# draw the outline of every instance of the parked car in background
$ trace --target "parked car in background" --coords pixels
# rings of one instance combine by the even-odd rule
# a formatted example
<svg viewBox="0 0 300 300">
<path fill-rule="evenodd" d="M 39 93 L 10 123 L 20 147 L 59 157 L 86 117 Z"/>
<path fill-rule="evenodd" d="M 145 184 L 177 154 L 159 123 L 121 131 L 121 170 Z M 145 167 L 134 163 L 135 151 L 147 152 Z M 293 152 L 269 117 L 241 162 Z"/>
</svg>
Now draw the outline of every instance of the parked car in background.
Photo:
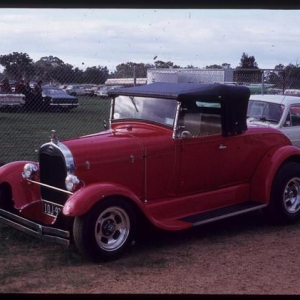
<svg viewBox="0 0 300 300">
<path fill-rule="evenodd" d="M 300 147 L 300 97 L 295 96 L 279 95 L 271 95 L 265 94 L 263 95 L 251 95 L 248 106 L 247 117 L 247 122 L 249 126 L 263 127 L 267 127 L 274 128 L 281 130 L 291 141 L 294 146 Z"/>
<path fill-rule="evenodd" d="M 37 95 L 32 91 L 28 93 L 25 97 L 25 110 L 44 111 L 63 111 L 67 112 L 75 108 L 79 105 L 77 97 L 70 95 L 60 88 L 52 85 L 42 85 L 42 95 Z"/>
<path fill-rule="evenodd" d="M 292 145 L 289 139 L 279 130 L 268 127 L 247 127 L 246 116 L 250 91 L 247 87 L 218 84 L 178 83 L 156 83 L 128 88 L 111 89 L 108 93 L 111 100 L 111 111 L 108 129 L 99 133 L 61 141 L 58 133 L 52 131 L 50 142 L 43 143 L 38 152 L 38 161 L 16 161 L 0 167 L 0 221 L 43 239 L 69 245 L 73 242 L 83 255 L 94 261 L 117 259 L 136 241 L 136 234 L 144 234 L 143 220 L 147 219 L 152 225 L 167 231 L 185 230 L 206 223 L 261 209 L 268 220 L 279 224 L 294 223 L 300 220 L 300 149 Z"/>
<path fill-rule="evenodd" d="M 284 91 L 284 95 L 296 96 L 300 97 L 300 89 L 287 89 Z"/>
<path fill-rule="evenodd" d="M 68 86 L 69 85 L 63 84 L 61 85 L 58 86 L 58 87 L 65 91 Z"/>
<path fill-rule="evenodd" d="M 120 85 L 117 85 L 113 86 L 105 86 L 101 87 L 93 93 L 97 96 L 101 98 L 108 98 L 108 91 L 112 89 L 124 87 Z"/>
<path fill-rule="evenodd" d="M 22 108 L 25 104 L 25 98 L 23 94 L 19 92 L 15 93 L 15 81 L 9 81 L 8 79 L 4 79 L 6 80 L 0 81 L 0 110 L 3 111 L 7 111 L 13 109 L 17 109 Z"/>
<path fill-rule="evenodd" d="M 92 97 L 95 96 L 95 92 L 100 88 L 97 86 L 88 86 L 86 87 L 85 88 L 85 95 L 88 96 Z"/>
<path fill-rule="evenodd" d="M 25 104 L 25 98 L 23 94 L 7 93 L 1 93 L 0 91 L 0 109 L 1 111 L 5 111 L 13 109 L 17 109 L 22 108 Z"/>
<path fill-rule="evenodd" d="M 65 91 L 69 94 L 73 96 L 80 96 L 85 95 L 85 86 L 79 85 L 68 85 L 65 89 Z"/>
</svg>

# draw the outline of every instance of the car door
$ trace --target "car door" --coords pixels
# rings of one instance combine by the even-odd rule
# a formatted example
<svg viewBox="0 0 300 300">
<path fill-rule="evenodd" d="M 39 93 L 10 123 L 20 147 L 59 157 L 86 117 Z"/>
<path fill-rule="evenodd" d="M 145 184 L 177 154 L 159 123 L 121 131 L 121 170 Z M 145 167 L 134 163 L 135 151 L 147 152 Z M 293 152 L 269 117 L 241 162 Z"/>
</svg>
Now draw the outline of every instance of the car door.
<svg viewBox="0 0 300 300">
<path fill-rule="evenodd" d="M 235 136 L 228 137 L 222 136 L 222 131 L 220 110 L 210 103 L 199 102 L 197 109 L 183 108 L 180 113 L 178 121 L 178 130 L 181 143 L 179 153 L 180 168 L 178 182 L 178 194 L 183 195 L 199 193 L 237 184 L 237 183 L 249 180 L 249 175 L 251 171 L 247 170 L 250 165 L 244 166 L 249 151 L 247 148 L 247 137 L 240 134 Z"/>
<path fill-rule="evenodd" d="M 225 187 L 237 185 L 241 183 L 248 182 L 254 167 L 255 157 L 251 155 L 249 146 L 250 140 L 248 136 L 243 134 L 230 137 L 224 137 L 221 133 L 208 136 L 204 136 L 187 139 L 183 139 L 181 145 L 180 160 L 180 175 L 178 189 L 178 194 L 190 194 L 197 193 L 224 188 Z"/>
</svg>

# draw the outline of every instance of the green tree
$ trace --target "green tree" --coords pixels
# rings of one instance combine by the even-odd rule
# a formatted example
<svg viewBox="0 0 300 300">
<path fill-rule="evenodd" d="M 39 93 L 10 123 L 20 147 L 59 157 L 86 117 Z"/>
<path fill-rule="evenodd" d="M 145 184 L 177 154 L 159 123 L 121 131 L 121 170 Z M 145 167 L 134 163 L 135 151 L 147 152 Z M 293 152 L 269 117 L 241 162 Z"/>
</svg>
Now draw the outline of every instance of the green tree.
<svg viewBox="0 0 300 300">
<path fill-rule="evenodd" d="M 33 75 L 35 70 L 33 61 L 29 56 L 29 55 L 25 53 L 13 52 L 13 53 L 5 55 L 1 55 L 0 58 L 0 63 L 4 68 L 4 75 L 10 79 L 12 79 L 19 80 L 23 78 L 23 79 L 27 80 Z"/>
<path fill-rule="evenodd" d="M 161 61 L 159 60 L 154 62 L 156 68 L 180 68 L 180 66 L 176 65 L 174 65 L 174 63 L 169 61 L 167 62 Z"/>
<path fill-rule="evenodd" d="M 289 89 L 299 89 L 300 87 L 299 80 L 300 82 L 300 68 L 299 64 L 293 65 L 295 64 L 290 64 L 286 66 L 284 70 L 285 76 L 285 87 Z"/>
<path fill-rule="evenodd" d="M 107 67 L 103 67 L 99 66 L 97 67 L 93 66 L 95 67 L 89 67 L 85 70 L 83 75 L 85 84 L 86 83 L 97 84 L 104 84 L 107 79 L 109 76 L 109 71 Z"/>
<path fill-rule="evenodd" d="M 80 83 L 103 84 L 108 77 L 109 72 L 107 67 L 93 66 L 95 67 L 89 67 L 85 70 L 82 70 L 77 67 L 75 68 L 69 64 L 65 64 L 62 60 L 57 57 L 51 56 L 43 57 L 35 63 L 36 73 L 35 80 L 41 79 L 45 83 L 59 84 Z"/>
<path fill-rule="evenodd" d="M 222 66 L 220 65 L 215 64 L 207 66 L 206 65 L 206 69 L 222 69 Z"/>
<path fill-rule="evenodd" d="M 183 68 L 188 69 L 197 69 L 197 67 L 195 67 L 192 65 L 187 65 L 187 66 Z"/>
<path fill-rule="evenodd" d="M 68 82 L 68 79 L 71 80 L 73 79 L 73 66 L 68 64 L 65 64 L 62 60 L 57 57 L 51 56 L 47 56 L 49 57 L 43 57 L 35 63 L 35 80 L 41 80 L 46 83 L 64 83 Z"/>
<path fill-rule="evenodd" d="M 236 68 L 249 69 L 258 69 L 258 65 L 256 61 L 254 56 L 250 56 L 244 52 L 242 55 L 239 66 Z"/>
<path fill-rule="evenodd" d="M 237 67 L 234 75 L 235 77 L 235 81 L 239 83 L 261 83 L 262 79 L 262 72 L 259 68 L 254 56 L 250 56 L 244 52 L 242 55 L 239 66 Z"/>
<path fill-rule="evenodd" d="M 230 68 L 230 64 L 228 63 L 222 63 L 222 65 L 213 64 L 213 65 L 206 66 L 206 69 L 226 69 Z"/>
<path fill-rule="evenodd" d="M 145 78 L 147 75 L 147 68 L 151 68 L 155 67 L 153 65 L 141 63 L 127 62 L 126 64 L 124 63 L 120 64 L 116 67 L 116 71 L 110 74 L 110 78 L 133 78 L 134 76 L 137 78 Z"/>
<path fill-rule="evenodd" d="M 74 82 L 74 73 L 73 66 L 69 64 L 62 64 L 64 65 L 57 66 L 52 68 L 50 78 L 51 82 L 55 83 L 66 84 Z"/>
<path fill-rule="evenodd" d="M 274 71 L 270 73 L 269 78 L 269 82 L 273 84 L 276 88 L 280 88 L 284 92 L 285 89 L 299 89 L 300 87 L 300 66 L 299 64 L 293 65 L 295 64 L 290 64 L 286 66 L 282 65 L 283 64 L 279 64 L 275 66 Z"/>
<path fill-rule="evenodd" d="M 51 77 L 52 69 L 59 65 L 58 64 L 59 59 L 55 57 L 51 56 L 47 57 L 43 57 L 35 63 L 35 76 L 34 80 L 41 80 L 48 83 L 51 82 Z"/>
</svg>

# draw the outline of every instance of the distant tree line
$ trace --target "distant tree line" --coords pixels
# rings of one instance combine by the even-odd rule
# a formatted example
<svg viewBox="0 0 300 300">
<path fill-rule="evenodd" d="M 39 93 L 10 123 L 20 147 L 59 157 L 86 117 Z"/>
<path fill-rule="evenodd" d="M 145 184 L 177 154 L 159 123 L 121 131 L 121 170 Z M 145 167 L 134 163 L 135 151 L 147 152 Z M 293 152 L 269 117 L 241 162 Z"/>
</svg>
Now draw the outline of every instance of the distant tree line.
<svg viewBox="0 0 300 300">
<path fill-rule="evenodd" d="M 4 70 L 2 74 L 0 72 L 0 80 L 5 77 L 9 79 L 17 80 L 34 81 L 41 80 L 44 82 L 58 83 L 65 84 L 71 83 L 102 84 L 109 78 L 129 78 L 134 76 L 139 77 L 146 77 L 148 68 L 180 68 L 171 62 L 156 61 L 153 65 L 149 64 L 128 62 L 129 63 L 123 63 L 117 66 L 115 71 L 110 73 L 106 66 L 95 66 L 81 69 L 64 62 L 57 57 L 51 56 L 41 58 L 35 62 L 25 53 L 14 52 L 6 55 L 0 55 L 0 65 L 4 67 Z"/>
<path fill-rule="evenodd" d="M 110 73 L 106 66 L 96 66 L 84 68 L 75 67 L 70 64 L 64 62 L 57 57 L 51 56 L 41 58 L 35 62 L 25 53 L 14 52 L 6 55 L 0 55 L 0 65 L 4 68 L 3 73 L 0 73 L 0 80 L 7 78 L 13 80 L 18 80 L 23 79 L 27 81 L 34 81 L 41 80 L 46 83 L 61 84 L 77 83 L 94 84 L 104 84 L 108 78 L 131 78 L 133 77 L 142 78 L 147 76 L 147 70 L 150 68 L 182 68 L 170 61 L 166 62 L 159 60 L 155 60 L 153 64 L 149 64 L 129 62 L 117 65 L 114 71 Z M 250 77 L 252 82 L 261 82 L 262 79 L 268 82 L 284 88 L 294 88 L 296 85 L 299 89 L 300 75 L 300 66 L 291 64 L 285 66 L 281 64 L 276 65 L 273 70 L 266 71 L 259 68 L 254 56 L 250 56 L 244 52 L 241 57 L 239 66 L 235 67 L 235 81 L 240 82 L 246 82 Z M 220 65 L 215 64 L 204 67 L 207 69 L 217 69 L 230 68 L 230 64 L 224 63 Z M 189 65 L 183 68 L 198 68 L 192 65 Z"/>
</svg>

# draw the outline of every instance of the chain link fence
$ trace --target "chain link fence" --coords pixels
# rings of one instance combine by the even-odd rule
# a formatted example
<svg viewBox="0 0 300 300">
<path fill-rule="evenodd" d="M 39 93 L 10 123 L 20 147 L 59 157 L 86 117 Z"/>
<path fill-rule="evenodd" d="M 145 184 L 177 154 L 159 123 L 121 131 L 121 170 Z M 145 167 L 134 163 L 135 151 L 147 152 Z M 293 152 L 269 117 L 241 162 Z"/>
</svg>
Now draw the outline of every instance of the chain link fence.
<svg viewBox="0 0 300 300">
<path fill-rule="evenodd" d="M 294 89 L 294 94 L 297 94 L 296 90 L 300 88 L 300 71 L 295 73 L 293 70 L 258 69 L 232 69 L 230 68 L 224 69 L 158 69 L 153 68 L 148 70 L 147 75 L 147 83 L 162 81 L 169 82 L 189 82 L 212 83 L 217 83 L 215 82 L 238 85 L 246 85 L 250 90 L 252 94 L 291 94 Z"/>
<path fill-rule="evenodd" d="M 147 69 L 147 78 L 135 78 L 136 72 L 128 72 L 126 78 L 108 78 L 107 72 L 102 73 L 96 70 L 90 70 L 89 75 L 81 73 L 68 75 L 67 69 L 64 74 L 45 74 L 41 72 L 31 77 L 28 69 L 22 76 L 27 86 L 33 93 L 38 82 L 41 77 L 43 82 L 42 87 L 51 85 L 60 89 L 67 95 L 72 95 L 78 99 L 78 106 L 70 109 L 26 109 L 26 105 L 18 106 L 8 102 L 8 96 L 17 98 L 21 93 L 23 100 L 24 94 L 20 92 L 18 85 L 19 81 L 14 78 L 8 78 L 11 91 L 8 91 L 3 86 L 5 76 L 0 77 L 2 83 L 0 95 L 0 120 L 1 124 L 0 139 L 0 161 L 5 163 L 17 160 L 37 160 L 37 151 L 42 144 L 50 140 L 51 133 L 54 129 L 59 140 L 74 138 L 84 135 L 96 133 L 104 130 L 109 118 L 110 100 L 107 96 L 107 88 L 114 85 L 129 86 L 147 84 L 160 81 L 167 82 L 192 82 L 213 83 L 217 82 L 238 85 L 247 85 L 253 94 L 279 94 L 300 95 L 300 76 L 281 70 L 263 69 L 188 69 Z M 64 101 L 62 96 L 58 101 Z"/>
</svg>

